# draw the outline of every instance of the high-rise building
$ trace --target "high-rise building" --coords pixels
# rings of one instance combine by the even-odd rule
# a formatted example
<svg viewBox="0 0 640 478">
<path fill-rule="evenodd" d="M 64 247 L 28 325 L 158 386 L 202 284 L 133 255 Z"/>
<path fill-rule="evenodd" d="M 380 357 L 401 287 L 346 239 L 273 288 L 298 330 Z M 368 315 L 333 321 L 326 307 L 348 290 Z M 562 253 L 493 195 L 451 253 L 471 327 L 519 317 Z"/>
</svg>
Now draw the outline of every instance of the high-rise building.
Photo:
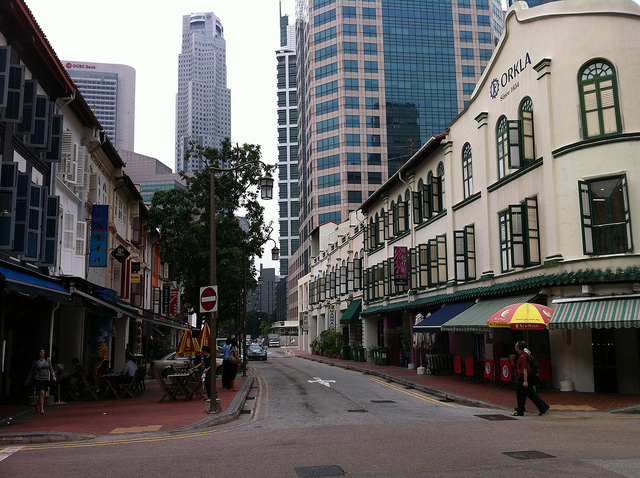
<svg viewBox="0 0 640 478">
<path fill-rule="evenodd" d="M 194 13 L 183 16 L 182 47 L 178 62 L 178 91 L 176 97 L 176 138 L 175 149 L 176 171 L 192 172 L 201 170 L 203 165 L 200 160 L 191 158 L 185 161 L 185 154 L 189 149 L 192 141 L 205 147 L 219 147 L 223 138 L 231 136 L 231 91 L 227 88 L 226 47 L 222 23 L 211 11 L 206 13 Z"/>
<path fill-rule="evenodd" d="M 298 91 L 300 246 L 289 262 L 290 317 L 297 315 L 292 294 L 297 288 L 297 279 L 308 272 L 311 259 L 317 252 L 312 250 L 311 235 L 321 224 L 330 221 L 340 223 L 378 188 L 431 137 L 441 133 L 465 106 L 502 33 L 504 15 L 499 0 L 370 0 L 364 1 L 298 0 L 296 12 Z M 442 172 L 433 171 L 435 185 Z"/>
<path fill-rule="evenodd" d="M 299 242 L 298 147 L 298 125 L 296 72 L 295 33 L 295 25 L 288 24 L 288 16 L 280 16 L 281 41 L 281 48 L 276 51 L 277 67 L 277 106 L 278 120 L 279 210 L 279 237 L 280 259 L 279 275 L 284 276 L 288 274 L 289 257 L 298 248 Z"/>
<path fill-rule="evenodd" d="M 134 68 L 125 65 L 75 61 L 62 61 L 64 66 L 97 118 L 112 143 L 120 150 L 134 151 L 135 113 L 135 91 L 136 73 Z"/>
</svg>

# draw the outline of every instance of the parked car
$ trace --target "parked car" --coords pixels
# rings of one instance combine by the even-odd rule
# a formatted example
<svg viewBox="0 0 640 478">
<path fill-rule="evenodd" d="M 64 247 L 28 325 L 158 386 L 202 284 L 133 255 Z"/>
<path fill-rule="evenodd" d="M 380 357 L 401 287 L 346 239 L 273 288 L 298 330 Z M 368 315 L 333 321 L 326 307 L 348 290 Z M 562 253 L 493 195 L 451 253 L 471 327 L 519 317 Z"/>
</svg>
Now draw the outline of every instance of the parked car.
<svg viewBox="0 0 640 478">
<path fill-rule="evenodd" d="M 261 345 L 257 344 L 252 344 L 247 347 L 247 360 L 260 360 L 267 361 L 267 349 Z"/>
<path fill-rule="evenodd" d="M 175 351 L 174 351 L 157 360 L 151 361 L 148 373 L 149 377 L 155 377 L 156 370 L 160 372 L 163 378 L 165 378 L 170 374 L 175 372 L 180 373 L 187 372 L 189 368 L 193 365 L 194 359 L 193 357 L 185 357 L 177 356 Z M 221 376 L 222 370 L 222 358 L 216 358 L 216 374 Z"/>
</svg>

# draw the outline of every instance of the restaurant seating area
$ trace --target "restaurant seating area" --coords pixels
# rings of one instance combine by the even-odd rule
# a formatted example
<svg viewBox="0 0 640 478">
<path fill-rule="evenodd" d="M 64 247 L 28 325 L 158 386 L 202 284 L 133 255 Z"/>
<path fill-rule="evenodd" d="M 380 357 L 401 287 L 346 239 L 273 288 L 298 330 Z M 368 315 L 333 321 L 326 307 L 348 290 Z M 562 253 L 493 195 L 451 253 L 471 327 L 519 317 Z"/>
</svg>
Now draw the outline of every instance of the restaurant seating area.
<svg viewBox="0 0 640 478">
<path fill-rule="evenodd" d="M 170 401 L 174 401 L 181 397 L 187 400 L 204 398 L 206 394 L 203 386 L 202 373 L 182 373 L 170 374 L 164 379 L 160 372 L 156 372 L 155 377 L 163 393 L 159 401 L 160 402 L 166 399 Z"/>
</svg>

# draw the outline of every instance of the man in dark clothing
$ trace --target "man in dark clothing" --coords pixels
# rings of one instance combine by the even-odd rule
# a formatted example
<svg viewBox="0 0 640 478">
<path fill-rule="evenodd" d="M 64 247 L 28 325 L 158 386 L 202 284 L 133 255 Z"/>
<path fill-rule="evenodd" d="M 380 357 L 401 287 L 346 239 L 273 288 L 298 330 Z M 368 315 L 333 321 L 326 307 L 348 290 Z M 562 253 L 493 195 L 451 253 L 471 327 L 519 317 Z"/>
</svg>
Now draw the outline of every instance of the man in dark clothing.
<svg viewBox="0 0 640 478">
<path fill-rule="evenodd" d="M 550 407 L 538 394 L 533 386 L 529 384 L 528 378 L 532 371 L 530 352 L 527 349 L 527 343 L 523 341 L 518 341 L 515 345 L 515 349 L 518 356 L 517 367 L 517 385 L 516 389 L 517 403 L 517 407 L 512 415 L 517 416 L 524 416 L 526 398 L 529 398 L 538 409 L 540 416 L 548 411 Z"/>
</svg>

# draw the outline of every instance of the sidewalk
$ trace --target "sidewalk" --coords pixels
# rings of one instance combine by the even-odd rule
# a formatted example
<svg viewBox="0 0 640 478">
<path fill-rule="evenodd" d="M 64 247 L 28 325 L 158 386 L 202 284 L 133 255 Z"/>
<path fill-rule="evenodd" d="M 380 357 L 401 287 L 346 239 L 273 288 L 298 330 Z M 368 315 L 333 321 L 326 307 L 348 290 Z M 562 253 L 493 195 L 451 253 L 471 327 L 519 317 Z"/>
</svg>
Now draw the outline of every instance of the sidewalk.
<svg viewBox="0 0 640 478">
<path fill-rule="evenodd" d="M 234 383 L 239 391 L 232 391 L 222 388 L 220 377 L 217 381 L 218 398 L 221 400 L 222 410 L 220 414 L 207 414 L 206 409 L 206 401 L 178 399 L 172 402 L 166 399 L 160 402 L 163 392 L 155 380 L 147 380 L 145 393 L 135 398 L 129 398 L 92 401 L 71 401 L 45 407 L 45 415 L 36 414 L 35 407 L 15 406 L 0 407 L 0 445 L 86 440 L 97 436 L 147 432 L 177 431 L 182 429 L 212 426 L 234 420 L 239 416 L 242 407 L 253 381 L 252 377 L 239 374 Z"/>
<path fill-rule="evenodd" d="M 370 374 L 433 394 L 438 397 L 471 406 L 490 408 L 503 408 L 512 411 L 516 404 L 515 390 L 508 386 L 478 383 L 460 377 L 452 376 L 418 375 L 416 370 L 397 366 L 380 366 L 367 362 L 357 362 L 315 355 L 297 350 L 292 352 L 299 357 Z M 640 413 L 640 396 L 634 395 L 603 394 L 572 392 L 560 392 L 556 390 L 539 389 L 539 393 L 550 406 L 552 411 L 609 412 L 617 412 Z M 533 406 L 529 401 L 527 405 L 531 411 Z"/>
</svg>

